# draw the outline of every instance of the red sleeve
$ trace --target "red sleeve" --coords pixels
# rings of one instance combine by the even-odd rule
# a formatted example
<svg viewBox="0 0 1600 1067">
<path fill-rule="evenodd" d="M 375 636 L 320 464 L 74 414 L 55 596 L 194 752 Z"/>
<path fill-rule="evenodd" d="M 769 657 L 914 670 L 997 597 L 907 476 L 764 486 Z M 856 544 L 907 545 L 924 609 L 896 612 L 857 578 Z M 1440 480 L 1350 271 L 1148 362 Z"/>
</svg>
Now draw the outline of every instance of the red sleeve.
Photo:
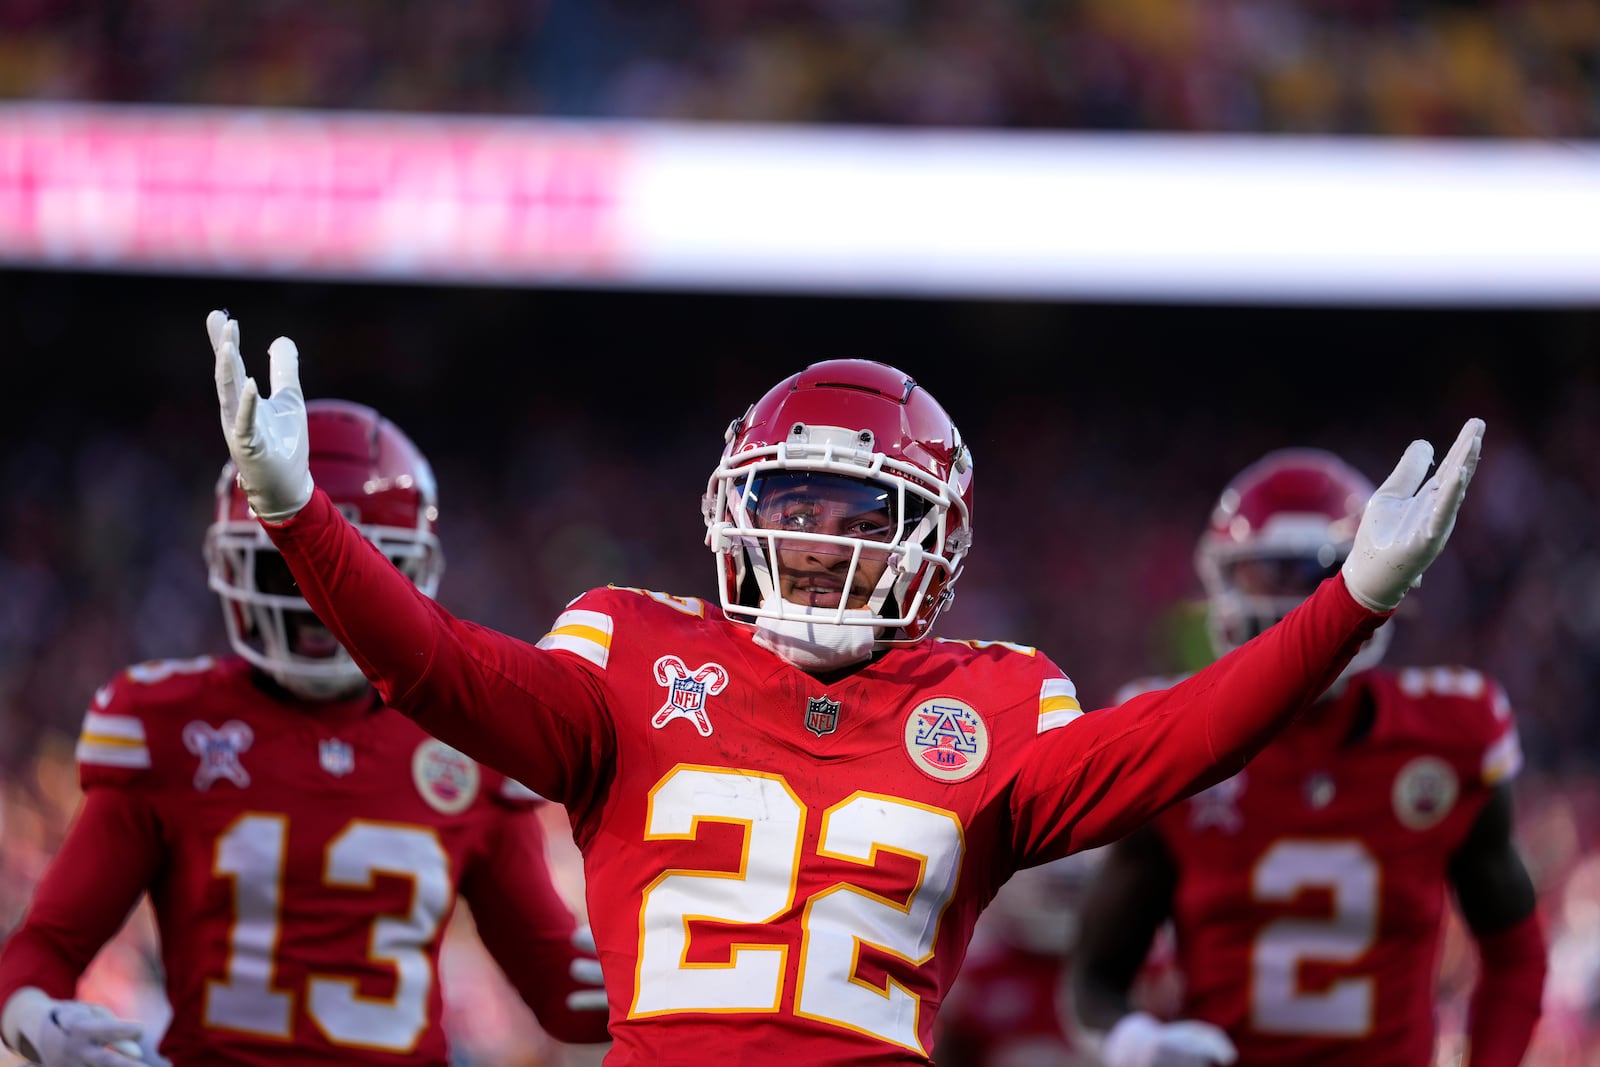
<svg viewBox="0 0 1600 1067">
<path fill-rule="evenodd" d="M 484 862 L 478 863 L 464 876 L 461 895 L 467 901 L 481 941 L 550 1037 L 565 1043 L 597 1043 L 609 1040 L 606 1011 L 574 1012 L 567 1007 L 567 995 L 581 987 L 571 978 L 571 964 L 580 954 L 571 941 L 577 923 L 551 879 L 546 859 L 545 842 L 537 811 L 529 808 L 502 816 Z"/>
<path fill-rule="evenodd" d="M 572 806 L 584 803 L 602 767 L 608 766 L 611 741 L 600 679 L 577 659 L 548 651 L 452 616 L 407 579 L 335 509 L 327 495 L 318 489 L 306 507 L 284 525 L 263 525 L 285 558 L 310 605 L 376 685 L 387 703 L 409 716 L 432 735 L 553 800 Z"/>
<path fill-rule="evenodd" d="M 1539 915 L 1536 911 L 1508 929 L 1478 939 L 1480 974 L 1472 996 L 1467 1063 L 1470 1067 L 1517 1067 L 1521 1062 L 1541 1011 L 1542 994 L 1548 963 L 1545 937 Z"/>
<path fill-rule="evenodd" d="M 1329 579 L 1277 625 L 1172 688 L 1143 694 L 1117 707 L 1084 715 L 1046 734 L 1018 777 L 1012 800 L 1019 846 L 1029 855 L 1058 855 L 1116 841 L 1178 800 L 1233 775 L 1293 717 L 1316 700 L 1387 616 L 1370 613 L 1350 596 L 1340 575 Z"/>
<path fill-rule="evenodd" d="M 73 999 L 78 980 L 100 949 L 118 932 L 154 875 L 162 851 L 156 821 L 140 798 L 114 789 L 90 790 L 63 843 L 35 890 L 21 923 L 0 950 L 0 1004 L 21 986 L 36 986 L 55 998 Z"/>
</svg>

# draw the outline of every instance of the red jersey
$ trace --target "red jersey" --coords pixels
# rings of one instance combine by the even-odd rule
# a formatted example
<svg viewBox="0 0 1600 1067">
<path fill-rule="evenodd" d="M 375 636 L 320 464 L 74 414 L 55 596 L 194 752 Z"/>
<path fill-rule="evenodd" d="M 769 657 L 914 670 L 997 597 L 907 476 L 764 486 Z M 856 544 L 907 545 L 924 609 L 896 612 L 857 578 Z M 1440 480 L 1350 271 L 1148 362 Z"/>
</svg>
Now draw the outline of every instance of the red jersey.
<svg viewBox="0 0 1600 1067">
<path fill-rule="evenodd" d="M 629 589 L 599 588 L 575 600 L 536 647 L 451 616 L 380 558 L 319 491 L 293 521 L 268 529 L 317 612 L 392 702 L 436 735 L 566 806 L 584 859 L 588 906 L 611 999 L 613 1047 L 607 1064 L 928 1063 L 937 1011 L 960 965 L 977 916 L 1012 871 L 1120 837 L 1180 797 L 1235 771 L 1282 720 L 1314 699 L 1382 619 L 1358 607 L 1336 578 L 1271 632 L 1191 681 L 1111 711 L 1082 715 L 1071 681 L 1035 649 L 999 643 L 930 640 L 890 650 L 830 683 L 785 663 L 704 600 Z"/>
<path fill-rule="evenodd" d="M 0 1001 L 25 984 L 68 999 L 84 969 L 147 889 L 157 920 L 172 1020 L 161 1049 L 178 1067 L 351 1064 L 443 1067 L 448 1061 L 437 972 L 441 936 L 459 891 L 486 941 L 543 1023 L 567 1029 L 565 1040 L 605 1041 L 600 1013 L 564 1018 L 574 920 L 549 879 L 534 794 L 430 737 L 371 693 L 344 703 L 308 704 L 269 694 L 241 658 L 204 658 L 134 666 L 98 690 L 76 749 L 86 801 L 0 959 Z"/>
<path fill-rule="evenodd" d="M 1206 1020 L 1226 1029 L 1246 1064 L 1426 1065 L 1433 1055 L 1435 977 L 1451 861 L 1497 784 L 1516 772 L 1522 760 L 1510 709 L 1500 688 L 1473 670 L 1370 670 L 1353 676 L 1342 691 L 1304 714 L 1237 775 L 1171 809 L 1153 824 L 1180 871 L 1173 906 L 1180 963 L 1187 980 L 1183 1017 Z"/>
</svg>

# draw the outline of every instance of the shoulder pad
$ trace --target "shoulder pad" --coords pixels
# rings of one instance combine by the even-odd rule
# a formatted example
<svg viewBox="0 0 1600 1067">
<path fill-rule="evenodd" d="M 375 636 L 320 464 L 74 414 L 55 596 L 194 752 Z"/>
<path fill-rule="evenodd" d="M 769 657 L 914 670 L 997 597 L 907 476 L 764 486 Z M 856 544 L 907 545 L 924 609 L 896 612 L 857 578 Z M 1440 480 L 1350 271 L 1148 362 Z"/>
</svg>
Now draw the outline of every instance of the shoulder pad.
<svg viewBox="0 0 1600 1067">
<path fill-rule="evenodd" d="M 1476 760 L 1483 785 L 1492 786 L 1519 773 L 1524 760 L 1510 702 L 1499 682 L 1477 670 L 1456 666 L 1423 668 L 1411 667 L 1398 669 L 1393 675 L 1399 692 L 1419 706 L 1419 729 L 1436 731 L 1463 747 L 1469 759 Z"/>
<path fill-rule="evenodd" d="M 684 597 L 631 587 L 608 586 L 592 590 L 574 599 L 557 618 L 550 629 L 537 643 L 539 649 L 568 652 L 604 671 L 608 666 L 612 640 L 618 618 L 633 614 L 664 610 L 699 619 L 707 618 L 706 603 L 699 598 Z"/>
<path fill-rule="evenodd" d="M 152 768 L 152 746 L 146 729 L 151 718 L 175 703 L 187 702 L 195 688 L 194 679 L 217 668 L 216 659 L 206 656 L 192 659 L 151 661 L 128 667 L 97 690 L 84 717 L 75 751 L 81 786 L 86 789 L 99 785 L 127 785 L 145 776 Z"/>
</svg>

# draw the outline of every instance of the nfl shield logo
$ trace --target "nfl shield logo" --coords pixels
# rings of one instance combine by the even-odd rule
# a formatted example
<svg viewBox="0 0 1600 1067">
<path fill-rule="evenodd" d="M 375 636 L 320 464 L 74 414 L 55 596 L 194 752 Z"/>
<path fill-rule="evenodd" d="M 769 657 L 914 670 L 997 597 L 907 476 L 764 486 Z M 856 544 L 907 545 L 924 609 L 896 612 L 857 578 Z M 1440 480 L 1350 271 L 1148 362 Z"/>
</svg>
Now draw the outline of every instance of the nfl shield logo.
<svg viewBox="0 0 1600 1067">
<path fill-rule="evenodd" d="M 819 737 L 835 732 L 842 703 L 825 697 L 811 697 L 808 701 L 805 717 L 805 727 Z"/>
<path fill-rule="evenodd" d="M 353 749 L 350 745 L 336 738 L 319 740 L 319 763 L 324 771 L 336 777 L 341 777 L 354 771 Z"/>
</svg>

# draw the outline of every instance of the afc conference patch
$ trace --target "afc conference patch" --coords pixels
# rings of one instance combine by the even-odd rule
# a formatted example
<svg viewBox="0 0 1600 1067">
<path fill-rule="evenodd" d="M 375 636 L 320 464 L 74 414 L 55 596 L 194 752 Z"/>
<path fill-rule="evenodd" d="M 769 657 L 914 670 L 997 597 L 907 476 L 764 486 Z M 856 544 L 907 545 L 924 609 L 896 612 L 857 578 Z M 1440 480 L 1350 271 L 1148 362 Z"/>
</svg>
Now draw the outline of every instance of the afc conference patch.
<svg viewBox="0 0 1600 1067">
<path fill-rule="evenodd" d="M 944 782 L 958 782 L 971 777 L 982 767 L 988 754 L 990 742 L 987 726 L 971 706 L 954 698 L 940 697 L 923 701 L 912 709 L 906 721 L 904 734 L 906 750 L 913 764 L 931 777 Z"/>
</svg>

